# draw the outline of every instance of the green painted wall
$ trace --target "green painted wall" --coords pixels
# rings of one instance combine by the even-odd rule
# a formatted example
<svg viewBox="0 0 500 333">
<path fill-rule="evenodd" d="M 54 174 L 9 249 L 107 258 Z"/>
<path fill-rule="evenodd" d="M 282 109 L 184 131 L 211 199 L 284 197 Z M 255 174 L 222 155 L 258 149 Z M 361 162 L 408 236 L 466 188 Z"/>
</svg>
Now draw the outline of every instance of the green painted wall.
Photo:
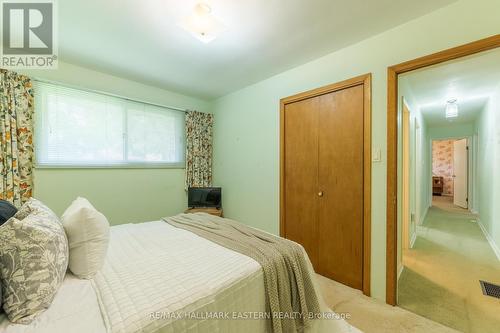
<svg viewBox="0 0 500 333">
<path fill-rule="evenodd" d="M 373 73 L 373 125 L 373 150 L 382 150 L 382 162 L 373 163 L 372 206 L 372 296 L 385 300 L 386 182 L 386 123 L 387 67 L 404 61 L 500 33 L 500 22 L 498 15 L 500 4 L 499 0 L 461 0 L 446 7 L 383 33 L 228 95 L 215 101 L 214 110 L 216 115 L 215 130 L 214 182 L 224 187 L 224 209 L 227 216 L 274 233 L 279 231 L 279 100 L 284 97 L 369 72 Z"/>
<path fill-rule="evenodd" d="M 500 88 L 497 94 L 491 98 L 477 121 L 478 143 L 478 180 L 477 184 L 478 198 L 478 210 L 481 222 L 485 230 L 496 245 L 497 256 L 500 255 L 500 209 L 499 205 L 500 199 L 500 98 Z"/>
<path fill-rule="evenodd" d="M 187 207 L 187 200 L 184 188 L 184 169 L 44 169 L 35 169 L 34 176 L 34 196 L 43 201 L 58 214 L 62 214 L 67 206 L 78 196 L 83 196 L 87 198 L 100 210 L 106 215 L 111 224 L 157 220 L 162 217 L 182 212 Z M 106 74 L 86 69 L 81 67 L 59 62 L 59 70 L 35 70 L 22 72 L 32 77 L 58 82 L 73 86 L 106 92 L 134 99 L 166 105 L 198 110 L 204 112 L 211 112 L 211 106 L 209 102 Z"/>
<path fill-rule="evenodd" d="M 106 216 L 111 224 L 120 224 L 132 222 L 142 222 L 158 220 L 162 217 L 174 215 L 183 211 L 187 205 L 186 195 L 184 189 L 184 169 L 35 169 L 34 196 L 40 199 L 60 216 L 73 200 L 78 196 L 86 197 Z"/>
<path fill-rule="evenodd" d="M 473 136 L 475 132 L 475 123 L 473 122 L 463 124 L 458 124 L 450 126 L 432 127 L 428 128 L 429 135 L 429 139 L 432 140 L 450 139 L 457 138 L 463 138 Z"/>
</svg>

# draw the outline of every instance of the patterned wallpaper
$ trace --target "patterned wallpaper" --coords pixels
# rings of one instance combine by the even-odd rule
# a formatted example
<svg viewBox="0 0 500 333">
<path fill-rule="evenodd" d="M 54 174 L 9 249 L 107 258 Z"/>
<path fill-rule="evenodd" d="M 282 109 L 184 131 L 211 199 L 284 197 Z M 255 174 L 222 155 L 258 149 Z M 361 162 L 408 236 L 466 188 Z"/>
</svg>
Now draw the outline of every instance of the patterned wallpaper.
<svg viewBox="0 0 500 333">
<path fill-rule="evenodd" d="M 432 170 L 434 176 L 440 176 L 444 178 L 444 183 L 443 194 L 448 195 L 453 195 L 453 144 L 454 140 L 443 140 L 439 141 L 432 141 L 432 152 L 433 157 Z"/>
</svg>

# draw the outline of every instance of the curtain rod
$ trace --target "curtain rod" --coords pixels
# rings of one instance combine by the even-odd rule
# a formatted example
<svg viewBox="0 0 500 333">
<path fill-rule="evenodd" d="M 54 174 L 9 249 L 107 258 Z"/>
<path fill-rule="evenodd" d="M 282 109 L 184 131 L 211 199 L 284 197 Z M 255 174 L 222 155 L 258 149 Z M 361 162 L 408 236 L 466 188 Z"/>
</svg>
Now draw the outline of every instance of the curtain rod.
<svg viewBox="0 0 500 333">
<path fill-rule="evenodd" d="M 126 97 L 115 94 L 110 93 L 81 87 L 67 84 L 55 81 L 48 80 L 35 77 L 31 78 L 36 82 L 52 84 L 74 89 L 80 90 L 88 92 L 95 93 L 112 97 L 123 99 L 128 101 L 141 103 L 153 106 L 160 107 L 168 109 L 175 111 L 187 113 L 185 112 L 191 111 L 189 110 L 176 107 L 163 105 L 145 101 Z"/>
</svg>

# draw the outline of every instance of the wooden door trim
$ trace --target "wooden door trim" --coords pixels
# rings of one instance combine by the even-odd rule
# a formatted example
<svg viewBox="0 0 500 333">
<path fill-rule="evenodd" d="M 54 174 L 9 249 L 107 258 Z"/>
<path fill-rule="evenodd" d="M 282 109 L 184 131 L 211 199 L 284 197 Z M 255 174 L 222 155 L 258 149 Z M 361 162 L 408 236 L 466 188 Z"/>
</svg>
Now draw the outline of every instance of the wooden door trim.
<svg viewBox="0 0 500 333">
<path fill-rule="evenodd" d="M 398 130 L 397 115 L 398 117 L 398 75 L 407 72 L 482 52 L 500 47 L 500 33 L 493 36 L 463 45 L 388 67 L 387 78 L 387 98 L 388 102 L 387 107 L 387 206 L 386 221 L 387 225 L 386 234 L 386 303 L 396 306 L 397 300 L 397 202 L 397 187 L 398 183 L 397 164 L 398 156 L 397 152 L 398 140 L 397 134 Z"/>
<path fill-rule="evenodd" d="M 326 94 L 359 85 L 363 85 L 364 95 L 364 135 L 363 142 L 364 148 L 363 158 L 364 162 L 363 169 L 364 176 L 363 183 L 363 196 L 364 200 L 363 213 L 363 293 L 370 297 L 371 289 L 371 195 L 371 132 L 372 128 L 371 111 L 371 73 L 370 73 L 336 83 L 284 98 L 280 100 L 280 235 L 285 238 L 285 225 L 284 210 L 285 200 L 284 196 L 285 192 L 284 186 L 285 182 L 285 156 L 284 152 L 285 136 L 284 114 L 286 105 L 292 103 Z"/>
<path fill-rule="evenodd" d="M 411 156 L 411 147 L 410 149 L 411 141 L 411 112 L 404 97 L 401 98 L 402 108 L 402 162 L 402 205 L 402 235 L 401 239 L 402 243 L 402 251 L 407 250 L 410 246 L 409 232 L 411 223 L 410 182 L 411 177 L 410 172 Z"/>
</svg>

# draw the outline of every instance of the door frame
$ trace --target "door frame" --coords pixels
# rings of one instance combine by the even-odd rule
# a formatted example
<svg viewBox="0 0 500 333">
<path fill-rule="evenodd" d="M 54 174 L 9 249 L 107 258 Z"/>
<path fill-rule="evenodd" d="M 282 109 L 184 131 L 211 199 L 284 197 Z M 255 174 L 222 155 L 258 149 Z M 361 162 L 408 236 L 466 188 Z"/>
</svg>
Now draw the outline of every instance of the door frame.
<svg viewBox="0 0 500 333">
<path fill-rule="evenodd" d="M 421 197 L 422 199 L 422 180 L 423 176 L 422 169 L 422 139 L 421 126 L 418 119 L 415 117 L 415 149 L 414 153 L 415 167 L 415 204 L 415 228 L 419 225 L 421 225 L 423 221 L 421 221 L 423 217 L 421 216 L 422 202 Z M 416 232 L 415 236 L 412 243 L 416 240 Z"/>
<path fill-rule="evenodd" d="M 280 236 L 285 237 L 285 218 L 284 214 L 285 196 L 285 192 L 284 188 L 285 182 L 285 126 L 284 122 L 285 118 L 285 106 L 288 104 L 330 93 L 359 85 L 363 85 L 364 93 L 364 114 L 363 145 L 364 149 L 363 156 L 363 204 L 364 202 L 363 213 L 363 285 L 362 290 L 365 295 L 370 296 L 371 273 L 371 158 L 371 93 L 371 73 L 370 73 L 336 83 L 287 97 L 280 100 L 280 218 Z"/>
<path fill-rule="evenodd" d="M 411 136 L 410 138 L 411 130 L 411 113 L 404 97 L 402 97 L 402 109 L 403 113 L 402 120 L 402 159 L 402 210 L 401 208 L 402 218 L 401 222 L 402 232 L 401 256 L 399 264 L 401 265 L 398 269 L 398 276 L 401 272 L 402 266 L 402 255 L 403 251 L 410 248 L 410 237 L 409 237 L 411 225 L 411 155 Z"/>
<path fill-rule="evenodd" d="M 398 183 L 398 172 L 397 168 L 398 156 L 398 75 L 404 73 L 456 59 L 500 47 L 500 33 L 490 37 L 452 48 L 429 55 L 388 67 L 387 76 L 387 173 L 386 242 L 386 302 L 391 305 L 397 305 L 397 236 L 398 232 L 397 227 L 397 219 L 398 195 L 397 191 Z"/>
<path fill-rule="evenodd" d="M 470 211 L 469 199 L 470 193 L 469 183 L 470 179 L 469 178 L 470 156 L 470 152 L 469 147 L 471 142 L 470 137 L 466 137 L 459 139 L 455 139 L 453 142 L 453 205 L 466 209 Z M 455 204 L 455 198 L 456 190 L 455 186 L 456 178 L 456 171 L 455 173 L 456 167 L 455 158 L 456 154 L 455 147 L 455 142 L 465 140 L 465 157 L 466 161 L 465 172 L 465 183 L 466 191 L 465 189 L 466 200 L 465 200 L 467 207 L 465 208 L 459 205 Z"/>
</svg>

